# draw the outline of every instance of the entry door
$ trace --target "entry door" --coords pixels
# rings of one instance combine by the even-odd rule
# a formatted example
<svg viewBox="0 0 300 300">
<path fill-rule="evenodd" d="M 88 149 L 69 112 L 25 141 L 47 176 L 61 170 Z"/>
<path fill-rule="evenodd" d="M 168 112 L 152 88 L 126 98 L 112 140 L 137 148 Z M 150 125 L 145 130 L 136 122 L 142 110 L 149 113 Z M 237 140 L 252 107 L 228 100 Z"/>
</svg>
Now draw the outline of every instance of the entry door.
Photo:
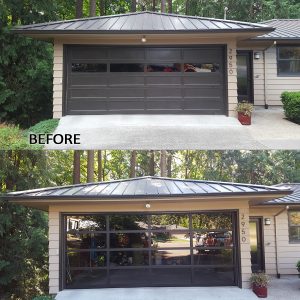
<svg viewBox="0 0 300 300">
<path fill-rule="evenodd" d="M 251 264 L 252 272 L 264 271 L 265 268 L 264 263 L 263 241 L 262 226 L 262 218 L 258 217 L 252 217 L 254 218 L 250 218 L 250 236 L 251 258 Z"/>
<path fill-rule="evenodd" d="M 252 103 L 253 103 L 253 77 L 252 62 L 253 64 L 252 57 L 252 52 L 250 51 L 238 51 L 237 56 L 237 80 L 238 96 L 238 100 L 239 102 L 246 101 Z"/>
</svg>

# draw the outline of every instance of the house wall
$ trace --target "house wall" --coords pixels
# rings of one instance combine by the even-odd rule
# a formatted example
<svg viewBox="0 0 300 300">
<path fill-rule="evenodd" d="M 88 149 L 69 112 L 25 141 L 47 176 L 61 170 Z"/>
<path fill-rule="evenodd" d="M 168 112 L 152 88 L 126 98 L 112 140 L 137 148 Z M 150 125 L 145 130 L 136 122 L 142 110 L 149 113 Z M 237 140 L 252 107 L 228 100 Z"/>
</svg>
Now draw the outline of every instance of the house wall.
<svg viewBox="0 0 300 300">
<path fill-rule="evenodd" d="M 300 91 L 300 76 L 295 76 L 291 77 L 287 76 L 277 76 L 277 59 L 276 46 L 265 45 L 262 47 L 251 47 L 248 43 L 248 47 L 238 47 L 238 49 L 249 50 L 253 50 L 253 52 L 257 52 L 261 55 L 259 59 L 253 59 L 253 70 L 254 92 L 254 104 L 260 106 L 265 105 L 265 98 L 268 106 L 281 106 L 282 104 L 280 97 L 282 92 L 287 91 Z M 266 63 L 264 71 L 264 62 Z M 265 51 L 264 55 L 264 49 L 269 48 Z"/>
<path fill-rule="evenodd" d="M 104 212 L 149 212 L 149 209 L 145 209 L 145 201 L 133 202 L 119 202 L 96 204 L 90 204 L 51 205 L 49 208 L 49 294 L 57 294 L 59 290 L 59 267 L 60 231 L 60 213 L 64 212 L 68 213 L 73 212 L 81 213 Z M 230 200 L 226 201 L 220 201 L 218 200 L 211 202 L 213 200 L 207 201 L 173 201 L 163 202 L 157 201 L 151 202 L 151 212 L 174 211 L 190 211 L 221 210 L 239 210 L 239 224 L 240 253 L 240 257 L 242 280 L 242 286 L 246 289 L 249 285 L 249 279 L 251 272 L 250 247 L 249 240 L 249 208 L 248 201 L 244 199 L 235 201 Z"/>
<path fill-rule="evenodd" d="M 278 263 L 278 273 L 283 275 L 298 274 L 295 266 L 297 261 L 300 259 L 300 244 L 291 243 L 289 242 L 288 219 L 288 213 L 282 205 L 281 207 L 265 208 L 250 208 L 250 216 L 258 216 L 271 219 L 271 225 L 263 225 L 264 243 L 265 255 L 265 259 L 266 273 L 273 275 L 277 274 L 276 265 L 276 253 L 275 230 L 275 215 L 281 212 L 276 218 L 277 243 Z"/>
<path fill-rule="evenodd" d="M 54 71 L 53 82 L 53 118 L 61 118 L 63 114 L 63 44 L 80 44 L 117 45 L 115 44 L 124 45 L 141 45 L 140 39 L 135 37 L 129 37 L 121 39 L 116 38 L 112 39 L 107 38 L 97 39 L 80 39 L 76 38 L 66 39 L 56 39 L 54 42 L 54 63 L 53 67 Z M 226 39 L 217 38 L 213 39 L 203 38 L 205 39 L 195 38 L 180 38 L 172 36 L 164 39 L 160 38 L 148 38 L 147 45 L 189 45 L 223 44 L 227 45 L 227 76 L 228 98 L 228 116 L 236 116 L 235 108 L 237 101 L 237 88 L 236 65 L 236 40 L 232 38 Z"/>
</svg>

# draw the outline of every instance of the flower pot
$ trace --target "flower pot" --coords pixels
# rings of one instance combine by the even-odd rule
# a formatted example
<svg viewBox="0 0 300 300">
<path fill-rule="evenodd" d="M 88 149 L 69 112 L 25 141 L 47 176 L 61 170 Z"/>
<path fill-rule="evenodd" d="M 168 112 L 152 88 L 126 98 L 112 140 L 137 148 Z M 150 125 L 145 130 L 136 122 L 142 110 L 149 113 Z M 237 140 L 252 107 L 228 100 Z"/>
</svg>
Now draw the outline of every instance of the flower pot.
<svg viewBox="0 0 300 300">
<path fill-rule="evenodd" d="M 258 296 L 256 297 L 263 298 L 267 298 L 267 287 L 257 286 L 259 285 L 253 284 L 252 288 L 253 292 Z"/>
<path fill-rule="evenodd" d="M 251 115 L 249 116 L 250 115 L 246 115 L 240 112 L 238 112 L 238 119 L 242 125 L 251 125 Z"/>
</svg>

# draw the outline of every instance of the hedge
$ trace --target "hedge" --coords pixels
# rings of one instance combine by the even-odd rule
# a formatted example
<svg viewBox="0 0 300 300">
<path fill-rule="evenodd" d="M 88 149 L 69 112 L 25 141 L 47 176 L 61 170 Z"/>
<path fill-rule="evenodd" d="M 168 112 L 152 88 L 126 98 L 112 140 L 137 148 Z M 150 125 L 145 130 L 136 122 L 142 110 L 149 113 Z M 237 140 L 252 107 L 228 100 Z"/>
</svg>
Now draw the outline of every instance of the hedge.
<svg viewBox="0 0 300 300">
<path fill-rule="evenodd" d="M 286 92 L 288 91 L 281 93 L 281 100 L 283 104 L 283 107 L 286 118 L 298 124 L 300 124 L 300 91 L 298 92 Z"/>
</svg>

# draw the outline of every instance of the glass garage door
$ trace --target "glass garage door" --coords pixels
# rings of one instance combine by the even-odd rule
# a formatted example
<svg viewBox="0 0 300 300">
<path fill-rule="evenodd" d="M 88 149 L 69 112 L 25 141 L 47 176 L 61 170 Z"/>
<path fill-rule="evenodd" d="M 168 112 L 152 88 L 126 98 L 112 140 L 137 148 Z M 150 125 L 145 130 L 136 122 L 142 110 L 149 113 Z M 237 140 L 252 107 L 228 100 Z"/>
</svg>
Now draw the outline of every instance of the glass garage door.
<svg viewBox="0 0 300 300">
<path fill-rule="evenodd" d="M 121 214 L 101 215 L 97 214 L 87 215 L 68 215 L 64 216 L 65 241 L 64 246 L 64 263 L 63 274 L 64 288 L 85 288 L 143 286 L 228 286 L 237 285 L 237 247 L 235 226 L 236 222 L 235 212 L 206 212 L 187 214 L 170 213 L 166 214 Z"/>
</svg>

